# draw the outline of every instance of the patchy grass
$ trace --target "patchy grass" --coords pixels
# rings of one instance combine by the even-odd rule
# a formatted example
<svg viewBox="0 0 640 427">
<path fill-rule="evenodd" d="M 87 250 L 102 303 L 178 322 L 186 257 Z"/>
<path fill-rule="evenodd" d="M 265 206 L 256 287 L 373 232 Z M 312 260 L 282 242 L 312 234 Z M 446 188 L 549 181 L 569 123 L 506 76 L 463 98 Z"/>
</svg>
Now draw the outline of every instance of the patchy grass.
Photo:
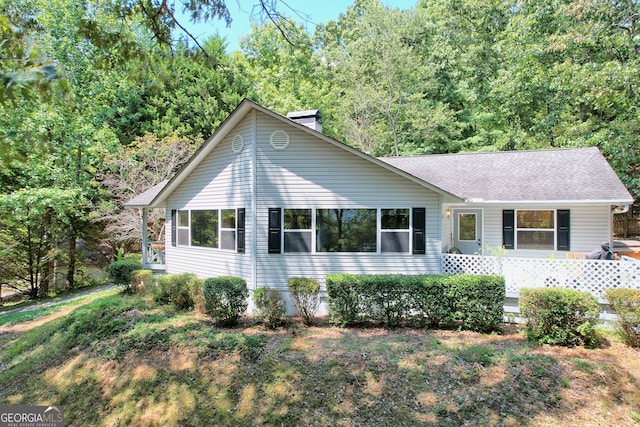
<svg viewBox="0 0 640 427">
<path fill-rule="evenodd" d="M 513 328 L 491 335 L 455 331 L 375 328 L 341 329 L 322 322 L 312 328 L 294 324 L 272 332 L 247 319 L 234 329 L 218 329 L 206 317 L 154 305 L 149 299 L 111 294 L 80 305 L 63 307 L 26 322 L 0 327 L 0 405 L 29 404 L 64 404 L 67 425 L 166 426 L 181 425 L 330 425 L 347 426 L 376 425 L 629 425 L 640 422 L 640 359 L 637 352 L 611 339 L 595 350 L 530 345 Z"/>
</svg>

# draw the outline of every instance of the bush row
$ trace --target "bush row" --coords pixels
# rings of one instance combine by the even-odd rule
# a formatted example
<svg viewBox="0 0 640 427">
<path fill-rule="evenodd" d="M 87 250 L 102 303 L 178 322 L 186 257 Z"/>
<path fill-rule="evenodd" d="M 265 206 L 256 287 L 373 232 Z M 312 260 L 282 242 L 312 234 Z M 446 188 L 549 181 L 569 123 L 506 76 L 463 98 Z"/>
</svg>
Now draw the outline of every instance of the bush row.
<svg viewBox="0 0 640 427">
<path fill-rule="evenodd" d="M 504 317 L 503 305 L 505 294 L 504 280 L 501 276 L 443 275 L 368 275 L 334 274 L 326 277 L 330 317 L 333 322 L 345 326 L 366 322 L 377 322 L 389 326 L 410 325 L 434 327 L 449 327 L 459 320 L 461 328 L 484 332 L 496 329 Z M 108 270 L 114 283 L 125 286 L 125 290 L 149 288 L 156 302 L 173 305 L 178 309 L 192 309 L 209 314 L 219 323 L 233 325 L 247 308 L 248 290 L 244 279 L 230 276 L 203 280 L 190 273 L 159 276 L 151 285 L 152 274 L 151 270 L 141 270 L 139 261 L 124 260 L 112 263 Z M 557 288 L 526 288 L 521 290 L 519 302 L 520 314 L 525 321 L 524 332 L 530 341 L 559 345 L 594 345 L 596 341 L 595 326 L 598 320 L 600 308 L 596 297 L 586 292 Z M 605 296 L 619 319 L 616 326 L 627 345 L 640 348 L 640 290 L 622 289 L 608 289 Z M 293 306 L 303 318 L 304 324 L 311 324 L 319 304 L 319 285 L 316 280 L 307 278 L 290 278 L 288 284 Z M 252 293 L 258 316 L 268 327 L 274 328 L 282 324 L 286 307 L 279 290 L 260 287 Z"/>
<path fill-rule="evenodd" d="M 403 324 L 423 326 L 450 326 L 459 320 L 461 328 L 484 332 L 496 329 L 503 320 L 505 291 L 504 278 L 500 276 L 450 275 L 367 275 L 335 274 L 327 276 L 326 282 L 330 315 L 333 322 L 346 326 L 364 322 L 380 322 L 388 326 L 397 326 Z"/>
</svg>

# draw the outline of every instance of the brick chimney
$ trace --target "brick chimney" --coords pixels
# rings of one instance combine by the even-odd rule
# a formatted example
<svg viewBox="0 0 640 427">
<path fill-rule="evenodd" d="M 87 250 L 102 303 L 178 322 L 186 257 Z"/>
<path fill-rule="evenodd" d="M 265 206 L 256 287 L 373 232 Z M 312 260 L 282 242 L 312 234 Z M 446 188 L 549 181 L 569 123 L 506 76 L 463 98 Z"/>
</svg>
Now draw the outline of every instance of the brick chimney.
<svg viewBox="0 0 640 427">
<path fill-rule="evenodd" d="M 301 111 L 291 112 L 287 114 L 287 118 L 295 122 L 303 125 L 319 132 L 322 132 L 321 114 L 319 110 L 307 110 L 305 111 Z"/>
</svg>

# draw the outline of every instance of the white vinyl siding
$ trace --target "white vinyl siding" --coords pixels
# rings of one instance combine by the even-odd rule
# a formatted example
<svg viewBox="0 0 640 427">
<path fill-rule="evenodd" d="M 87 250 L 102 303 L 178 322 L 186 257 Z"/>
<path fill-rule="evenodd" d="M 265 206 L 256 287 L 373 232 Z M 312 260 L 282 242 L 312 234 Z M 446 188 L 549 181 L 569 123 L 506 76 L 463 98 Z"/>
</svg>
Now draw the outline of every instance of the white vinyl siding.
<svg viewBox="0 0 640 427">
<path fill-rule="evenodd" d="M 288 278 L 299 276 L 316 278 L 323 284 L 327 273 L 390 273 L 413 274 L 439 272 L 441 242 L 440 237 L 441 224 L 438 194 L 422 186 L 305 132 L 287 126 L 290 142 L 286 150 L 276 151 L 270 144 L 270 138 L 273 132 L 286 126 L 279 121 L 260 113 L 258 117 L 257 138 L 257 189 L 258 193 L 257 224 L 258 230 L 257 239 L 258 287 L 273 287 L 286 290 Z M 408 253 L 292 253 L 268 254 L 268 208 L 296 209 L 351 208 L 380 209 L 408 208 L 426 207 L 426 255 L 415 255 Z"/>
<path fill-rule="evenodd" d="M 570 252 L 589 252 L 599 247 L 601 242 L 611 240 L 611 228 L 610 224 L 612 220 L 609 206 L 565 205 L 542 204 L 538 205 L 516 203 L 500 205 L 483 205 L 483 249 L 486 254 L 502 246 L 503 227 L 502 222 L 502 211 L 506 209 L 521 210 L 540 210 L 549 209 L 553 210 L 564 209 L 570 210 Z M 516 249 L 507 251 L 507 256 L 538 257 L 546 257 L 552 255 L 563 259 L 566 255 L 566 251 L 546 250 Z M 443 224 L 443 232 L 450 230 L 447 226 Z M 444 220 L 453 222 L 453 217 Z M 446 206 L 443 210 L 443 216 L 446 211 Z"/>
<path fill-rule="evenodd" d="M 251 209 L 252 167 L 251 163 L 253 144 L 252 140 L 251 115 L 248 115 L 217 145 L 207 157 L 181 184 L 168 198 L 166 204 L 167 208 L 166 229 L 171 230 L 171 209 L 182 210 L 198 210 L 215 209 L 220 210 L 245 208 L 245 241 L 248 248 L 252 238 L 252 217 Z M 234 251 L 199 247 L 170 246 L 171 233 L 167 232 L 166 253 L 167 273 L 193 272 L 203 278 L 225 275 L 233 275 L 243 277 L 249 283 L 253 282 L 250 253 L 238 253 Z M 243 150 L 238 153 L 234 152 L 233 142 L 240 134 L 243 141 Z"/>
</svg>

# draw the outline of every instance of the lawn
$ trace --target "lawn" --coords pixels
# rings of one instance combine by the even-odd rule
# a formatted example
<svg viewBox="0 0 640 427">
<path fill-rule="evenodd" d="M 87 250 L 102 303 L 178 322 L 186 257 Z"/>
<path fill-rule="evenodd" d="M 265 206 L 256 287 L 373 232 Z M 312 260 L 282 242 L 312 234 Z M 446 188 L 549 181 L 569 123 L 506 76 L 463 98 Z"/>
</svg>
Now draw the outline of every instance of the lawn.
<svg viewBox="0 0 640 427">
<path fill-rule="evenodd" d="M 213 425 L 355 426 L 406 425 L 630 425 L 640 422 L 640 359 L 637 351 L 624 346 L 610 332 L 597 349 L 534 346 L 527 343 L 513 325 L 506 325 L 499 334 L 486 334 L 449 330 L 361 328 L 347 329 L 335 327 L 322 320 L 314 327 L 303 327 L 299 321 L 271 332 L 247 317 L 237 328 L 218 328 L 203 315 L 175 311 L 171 307 L 156 306 L 149 298 L 102 292 L 75 304 L 63 304 L 38 315 L 6 322 L 0 328 L 0 405 L 35 404 L 64 405 L 66 425 L 132 426 Z"/>
</svg>

